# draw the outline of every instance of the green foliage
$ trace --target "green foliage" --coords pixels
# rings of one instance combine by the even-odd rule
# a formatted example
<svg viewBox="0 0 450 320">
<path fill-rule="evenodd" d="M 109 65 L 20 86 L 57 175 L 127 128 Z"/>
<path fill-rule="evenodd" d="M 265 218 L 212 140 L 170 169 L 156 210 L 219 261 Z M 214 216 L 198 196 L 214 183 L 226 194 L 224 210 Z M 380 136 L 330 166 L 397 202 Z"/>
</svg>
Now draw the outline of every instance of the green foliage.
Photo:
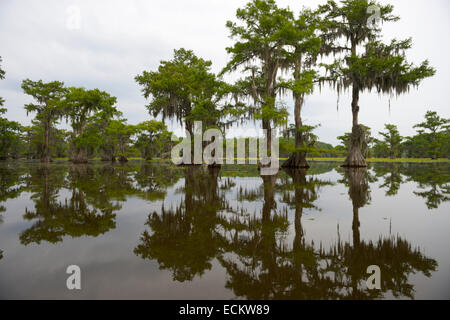
<svg viewBox="0 0 450 320">
<path fill-rule="evenodd" d="M 262 68 L 270 69 L 269 65 L 276 59 L 284 45 L 284 41 L 287 35 L 294 30 L 288 22 L 293 19 L 293 13 L 286 9 L 280 9 L 276 4 L 274 0 L 253 0 L 247 4 L 245 8 L 236 10 L 236 18 L 242 22 L 243 26 L 229 20 L 226 25 L 230 32 L 230 37 L 237 39 L 233 47 L 228 47 L 227 52 L 232 56 L 224 71 L 234 71 L 239 67 L 248 63 L 253 59 L 258 59 L 266 64 Z"/>
<path fill-rule="evenodd" d="M 19 123 L 14 121 L 9 121 L 8 119 L 1 116 L 6 112 L 6 109 L 0 107 L 0 159 L 5 159 L 9 157 L 14 157 L 15 159 L 18 155 L 17 149 L 15 149 L 19 143 L 21 137 L 20 136 L 21 127 Z"/>
<path fill-rule="evenodd" d="M 60 118 L 64 111 L 62 107 L 61 101 L 67 92 L 63 82 L 56 81 L 45 83 L 41 80 L 37 81 L 32 81 L 27 79 L 22 82 L 22 88 L 25 94 L 32 96 L 35 99 L 37 103 L 24 105 L 27 113 L 33 112 L 37 112 L 36 118 L 40 120 L 53 122 Z"/>
<path fill-rule="evenodd" d="M 126 119 L 119 119 L 117 120 L 111 120 L 108 127 L 106 129 L 106 134 L 108 138 L 107 142 L 110 148 L 114 149 L 113 155 L 121 156 L 125 156 L 130 155 L 130 147 L 132 140 L 131 141 L 132 136 L 136 133 L 136 126 L 126 124 Z"/>
<path fill-rule="evenodd" d="M 379 19 L 381 23 L 399 20 L 397 16 L 392 15 L 393 5 L 383 5 L 373 0 L 343 0 L 338 4 L 332 0 L 328 0 L 327 4 L 319 6 L 318 11 L 322 18 L 321 28 L 323 41 L 322 54 L 326 55 L 331 54 L 335 57 L 334 62 L 320 64 L 326 69 L 326 75 L 321 77 L 320 84 L 328 83 L 340 93 L 352 87 L 352 111 L 353 123 L 351 143 L 352 144 L 345 165 L 351 167 L 358 167 L 366 165 L 364 158 L 360 153 L 361 131 L 358 127 L 359 99 L 360 92 L 376 89 L 379 93 L 390 94 L 403 94 L 409 91 L 411 87 L 417 87 L 422 80 L 435 74 L 435 70 L 429 66 L 428 61 L 424 61 L 417 67 L 406 60 L 406 51 L 411 48 L 411 39 L 400 41 L 393 39 L 389 45 L 381 42 L 381 28 L 376 25 L 370 25 L 369 20 L 372 13 L 369 9 L 374 6 L 380 9 Z M 364 47 L 363 53 L 359 53 L 360 47 Z"/>
<path fill-rule="evenodd" d="M 149 120 L 141 123 L 136 126 L 137 138 L 135 144 L 136 148 L 140 151 L 141 156 L 145 159 L 150 160 L 156 156 L 165 157 L 170 153 L 172 145 L 171 137 L 172 133 L 167 130 L 167 126 L 162 122 L 154 120 Z"/>
<path fill-rule="evenodd" d="M 228 21 L 226 25 L 229 30 L 231 38 L 235 40 L 234 45 L 226 49 L 230 56 L 230 60 L 221 73 L 237 71 L 240 67 L 247 76 L 237 82 L 234 86 L 233 93 L 235 100 L 235 107 L 240 111 L 236 113 L 247 118 L 254 118 L 261 119 L 263 123 L 263 129 L 271 130 L 271 121 L 276 125 L 284 124 L 287 114 L 283 105 L 277 104 L 275 100 L 276 96 L 283 88 L 278 86 L 277 74 L 284 65 L 287 69 L 288 54 L 285 48 L 288 39 L 292 39 L 295 32 L 293 13 L 289 10 L 279 8 L 273 0 L 253 0 L 243 8 L 237 10 L 236 17 L 242 24 Z M 241 101 L 252 97 L 254 104 L 250 105 Z M 284 81 L 284 88 L 294 85 Z"/>
<path fill-rule="evenodd" d="M 95 121 L 95 118 L 90 118 L 91 115 L 99 112 L 103 112 L 103 114 L 117 114 L 117 110 L 115 106 L 117 99 L 98 89 L 91 90 L 87 90 L 83 88 L 69 88 L 67 93 L 63 102 L 64 108 L 64 115 L 71 123 L 72 128 L 71 147 L 77 161 L 85 161 L 85 150 L 94 150 L 100 141 L 93 130 L 85 130 L 89 123 L 89 121 Z"/>
<path fill-rule="evenodd" d="M 4 99 L 0 96 L 0 159 L 5 159 L 9 157 L 13 157 L 15 158 L 19 155 L 16 148 L 19 143 L 20 139 L 20 133 L 21 127 L 19 123 L 14 121 L 10 121 L 6 118 L 1 116 L 6 113 L 7 109 L 2 107 L 4 103 Z M 5 71 L 1 69 L 1 63 L 0 65 L 0 80 L 5 78 Z M 1 56 L 0 58 L 0 64 L 2 61 Z"/>
<path fill-rule="evenodd" d="M 428 111 L 425 116 L 425 121 L 414 126 L 414 128 L 419 129 L 417 135 L 413 137 L 407 137 L 402 146 L 402 150 L 410 157 L 430 157 L 434 159 L 442 157 L 450 158 L 450 132 L 449 127 L 450 119 L 441 118 L 436 112 Z"/>
<path fill-rule="evenodd" d="M 400 153 L 400 145 L 403 139 L 400 134 L 398 130 L 396 125 L 389 124 L 385 124 L 385 131 L 383 132 L 379 132 L 379 134 L 385 139 L 377 144 L 381 144 L 381 148 L 386 150 L 388 156 L 393 159 L 398 157 Z"/>
<path fill-rule="evenodd" d="M 287 46 L 284 47 L 284 59 L 282 68 L 287 69 L 293 74 L 293 78 L 286 80 L 280 79 L 279 86 L 292 91 L 294 98 L 302 98 L 299 108 L 303 103 L 304 96 L 312 93 L 318 73 L 315 69 L 317 58 L 320 52 L 322 45 L 322 41 L 317 33 L 320 23 L 317 14 L 308 9 L 303 9 L 299 14 L 298 18 L 293 18 L 288 22 L 289 30 L 285 39 Z"/>
<path fill-rule="evenodd" d="M 56 81 L 45 83 L 41 80 L 37 81 L 33 81 L 27 79 L 22 82 L 22 88 L 25 93 L 33 97 L 36 101 L 36 103 L 32 103 L 25 105 L 27 113 L 33 112 L 37 113 L 35 119 L 38 120 L 38 123 L 44 127 L 44 142 L 41 160 L 47 162 L 51 160 L 50 153 L 50 143 L 51 129 L 54 125 L 64 114 L 64 108 L 61 102 L 67 92 L 63 82 Z"/>
<path fill-rule="evenodd" d="M 450 119 L 445 119 L 440 117 L 437 113 L 438 112 L 431 111 L 427 111 L 426 115 L 425 116 L 425 122 L 420 123 L 414 126 L 414 128 L 421 128 L 425 130 L 429 130 L 431 134 L 435 134 L 440 131 L 449 129 Z"/>
<path fill-rule="evenodd" d="M 144 71 L 142 74 L 135 77 L 136 82 L 141 86 L 144 97 L 148 99 L 153 98 L 147 106 L 148 111 L 155 117 L 161 115 L 164 122 L 164 118 L 174 118 L 181 124 L 185 122 L 187 131 L 192 134 L 193 124 L 194 121 L 204 121 L 204 126 L 215 125 L 222 115 L 222 110 L 217 106 L 226 92 L 226 85 L 211 72 L 211 62 L 197 57 L 192 51 L 183 49 L 174 50 L 174 58 L 169 61 L 161 61 L 158 71 Z"/>
<path fill-rule="evenodd" d="M 0 56 L 0 79 L 4 79 L 5 75 L 5 71 L 1 68 L 2 59 Z"/>
<path fill-rule="evenodd" d="M 330 144 L 315 140 L 313 145 L 309 144 L 305 144 L 305 146 L 298 148 L 295 147 L 295 141 L 293 138 L 289 138 L 279 137 L 279 147 L 280 145 L 279 154 L 280 158 L 287 158 L 293 153 L 297 152 L 301 152 L 305 153 L 306 157 L 310 158 L 317 157 L 321 158 L 324 157 L 335 157 L 337 152 L 334 147 Z M 314 138 L 317 139 L 317 137 Z"/>
<path fill-rule="evenodd" d="M 407 92 L 411 86 L 418 86 L 420 81 L 435 74 L 435 70 L 429 66 L 428 61 L 424 61 L 417 67 L 407 62 L 405 51 L 411 48 L 412 43 L 411 39 L 401 41 L 393 39 L 390 44 L 384 44 L 378 39 L 382 36 L 380 27 L 368 25 L 368 20 L 371 14 L 367 9 L 371 6 L 376 6 L 380 8 L 380 22 L 397 21 L 399 18 L 391 14 L 393 10 L 393 5 L 384 6 L 374 1 L 362 0 L 343 0 L 339 6 L 335 1 L 329 0 L 327 4 L 318 7 L 323 17 L 324 43 L 324 53 L 340 54 L 344 56 L 336 59 L 332 64 L 321 64 L 326 68 L 328 76 L 322 78 L 322 82 L 330 81 L 339 92 L 352 86 L 359 91 L 375 89 L 379 92 L 391 94 L 392 93 L 401 94 Z M 366 47 L 362 54 L 358 54 L 357 48 L 362 45 Z M 342 39 L 346 40 L 346 44 L 342 45 Z"/>
<path fill-rule="evenodd" d="M 20 144 L 18 145 L 18 149 L 21 156 L 30 159 L 41 159 L 43 156 L 45 148 L 45 131 L 44 126 L 40 124 L 38 120 L 32 120 L 32 126 L 22 127 L 21 131 Z M 52 127 L 50 130 L 49 151 L 52 158 L 61 158 L 68 157 L 69 153 L 69 141 L 70 133 L 65 130 Z"/>
<path fill-rule="evenodd" d="M 95 113 L 88 119 L 85 131 L 86 137 L 89 137 L 89 145 L 86 141 L 85 145 L 90 149 L 92 154 L 99 153 L 103 160 L 107 160 L 109 161 L 113 160 L 115 148 L 116 146 L 112 143 L 112 138 L 106 134 L 111 122 L 115 118 L 121 117 L 122 113 L 115 108 L 105 108 Z"/>
<path fill-rule="evenodd" d="M 225 129 L 237 120 L 243 122 L 250 119 L 260 120 L 269 134 L 273 126 L 285 126 L 289 115 L 286 104 L 278 99 L 288 91 L 294 96 L 294 114 L 295 124 L 285 131 L 281 147 L 283 151 L 312 156 L 322 155 L 339 156 L 352 149 L 350 145 L 357 140 L 361 143 L 360 150 L 364 157 L 396 157 L 400 155 L 412 157 L 449 157 L 449 120 L 441 118 L 434 112 L 428 111 L 426 121 L 415 126 L 420 130 L 416 136 L 399 140 L 391 126 L 382 135 L 385 141 L 376 141 L 371 137 L 370 128 L 361 126 L 365 131 L 364 139 L 347 134 L 339 137 L 343 144 L 335 148 L 321 144 L 312 132 L 315 127 L 302 124 L 301 112 L 306 95 L 313 93 L 315 83 L 330 82 L 339 92 L 353 86 L 353 114 L 357 124 L 359 91 L 375 90 L 381 93 L 404 93 L 434 73 L 427 60 L 416 66 L 407 61 L 406 52 L 412 45 L 411 39 L 400 41 L 395 39 L 386 44 L 381 41 L 381 29 L 379 25 L 367 25 L 371 6 L 379 6 L 381 22 L 398 21 L 398 17 L 392 14 L 394 7 L 369 0 L 343 0 L 338 3 L 332 0 L 314 10 L 304 8 L 297 15 L 288 8 L 280 8 L 274 0 L 252 0 L 236 11 L 236 22 L 226 22 L 233 43 L 227 50 L 231 58 L 218 76 L 211 71 L 212 62 L 198 57 L 192 51 L 184 49 L 175 50 L 172 60 L 161 61 L 157 71 L 144 71 L 134 79 L 141 86 L 144 97 L 150 101 L 146 108 L 154 117 L 161 116 L 163 121 L 152 120 L 143 122 L 135 126 L 127 124 L 115 106 L 116 98 L 98 89 L 65 88 L 64 83 L 57 81 L 49 82 L 25 80 L 21 84 L 24 92 L 34 98 L 35 102 L 25 105 L 26 113 L 35 112 L 36 116 L 30 127 L 21 127 L 18 123 L 0 117 L 0 158 L 15 157 L 40 158 L 47 162 L 52 157 L 70 157 L 86 160 L 100 155 L 103 160 L 112 160 L 118 156 L 167 157 L 172 146 L 171 135 L 164 123 L 165 118 L 175 119 L 192 133 L 194 121 L 202 121 L 204 130 L 211 128 Z M 221 80 L 221 74 L 241 70 L 243 77 L 231 85 Z M 62 117 L 72 125 L 72 131 L 59 130 L 55 126 Z M 317 64 L 318 57 L 333 55 L 335 59 L 331 64 Z M 323 66 L 328 74 L 321 75 L 317 66 Z M 0 80 L 6 75 L 0 65 Z M 7 110 L 0 108 L 0 116 Z M 5 103 L 0 96 L 0 107 Z"/>
<path fill-rule="evenodd" d="M 272 121 L 275 126 L 281 126 L 286 123 L 287 119 L 289 115 L 286 106 L 283 104 L 279 104 L 279 107 L 274 107 L 275 101 L 274 97 L 266 99 L 267 105 L 262 106 L 262 108 L 256 112 L 254 118 L 265 121 Z"/>
<path fill-rule="evenodd" d="M 363 125 L 361 125 L 364 129 L 365 133 L 364 142 L 361 147 L 361 152 L 364 157 L 364 158 L 368 158 L 372 155 L 371 152 L 372 145 L 376 142 L 376 140 L 371 134 L 371 128 L 367 126 Z M 340 150 L 345 150 L 345 153 L 349 151 L 351 147 L 351 141 L 352 133 L 346 133 L 342 136 L 336 137 L 341 141 Z"/>
</svg>

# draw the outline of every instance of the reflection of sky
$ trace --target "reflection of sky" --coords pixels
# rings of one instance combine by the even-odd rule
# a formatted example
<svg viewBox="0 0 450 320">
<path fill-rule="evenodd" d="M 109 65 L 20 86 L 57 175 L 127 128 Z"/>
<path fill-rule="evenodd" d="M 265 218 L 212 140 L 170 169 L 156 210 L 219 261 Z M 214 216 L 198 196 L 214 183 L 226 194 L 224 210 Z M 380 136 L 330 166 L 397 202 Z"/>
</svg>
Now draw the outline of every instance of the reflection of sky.
<svg viewBox="0 0 450 320">
<path fill-rule="evenodd" d="M 122 204 L 122 209 L 117 212 L 116 229 L 94 238 L 85 236 L 78 238 L 65 237 L 63 242 L 52 244 L 46 242 L 24 246 L 19 243 L 19 234 L 36 221 L 24 221 L 22 217 L 26 207 L 33 208 L 29 193 L 23 193 L 19 198 L 6 201 L 3 205 L 8 209 L 3 214 L 4 222 L 0 226 L 0 247 L 4 252 L 4 257 L 0 262 L 0 298 L 109 298 L 194 299 L 199 298 L 208 299 L 233 298 L 232 292 L 225 288 L 226 272 L 215 259 L 211 270 L 206 270 L 201 277 L 196 276 L 192 282 L 173 282 L 170 270 L 160 270 L 157 261 L 143 260 L 132 252 L 138 244 L 140 236 L 148 228 L 145 224 L 148 214 L 161 209 L 162 201 L 149 202 L 132 197 Z M 429 279 L 420 274 L 410 277 L 416 291 L 415 298 L 450 298 L 449 285 L 450 258 L 448 254 L 448 229 L 450 225 L 450 203 L 442 203 L 437 210 L 428 210 L 423 199 L 412 194 L 417 190 L 416 182 L 403 183 L 395 197 L 386 197 L 384 189 L 378 189 L 379 181 L 371 184 L 371 202 L 359 210 L 361 241 L 378 240 L 380 235 L 389 236 L 390 228 L 393 235 L 398 235 L 411 243 L 412 248 L 419 247 L 424 255 L 438 261 L 438 271 Z M 323 186 L 315 203 L 320 210 L 304 209 L 302 221 L 307 243 L 314 239 L 316 245 L 328 246 L 338 240 L 337 231 L 338 223 L 341 241 L 352 241 L 352 205 L 348 195 L 348 188 L 338 182 L 334 186 Z M 261 212 L 263 203 L 261 198 L 253 202 L 246 201 L 239 203 L 235 200 L 240 188 L 250 191 L 261 190 L 262 180 L 258 177 L 238 177 L 230 179 L 237 185 L 226 191 L 230 206 L 243 208 L 251 215 Z M 71 264 L 80 265 L 82 272 L 82 290 L 78 292 L 68 291 L 65 286 L 67 276 L 64 269 Z M 165 209 L 175 208 L 180 204 L 184 196 L 180 191 L 184 184 L 184 178 L 168 189 L 164 204 Z M 289 208 L 288 215 L 291 224 L 287 234 L 283 235 L 285 243 L 290 247 L 295 233 L 293 225 L 295 210 Z M 321 180 L 335 182 L 343 177 L 334 171 L 315 176 Z M 281 196 L 276 193 L 277 209 L 281 213 L 286 205 L 280 202 Z"/>
</svg>

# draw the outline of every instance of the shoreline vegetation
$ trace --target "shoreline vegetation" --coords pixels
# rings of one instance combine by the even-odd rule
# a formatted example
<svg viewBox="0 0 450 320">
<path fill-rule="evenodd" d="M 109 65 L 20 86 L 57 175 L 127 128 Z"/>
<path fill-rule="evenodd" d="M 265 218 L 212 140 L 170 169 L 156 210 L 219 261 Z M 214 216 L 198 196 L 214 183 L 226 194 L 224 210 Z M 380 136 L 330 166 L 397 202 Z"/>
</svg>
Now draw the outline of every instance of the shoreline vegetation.
<svg viewBox="0 0 450 320">
<path fill-rule="evenodd" d="M 439 159 L 419 158 L 400 158 L 396 159 L 384 158 L 369 158 L 365 159 L 367 163 L 450 163 L 450 159 L 443 158 Z M 338 158 L 328 158 L 306 157 L 306 160 L 313 163 L 316 162 L 342 162 L 346 159 L 342 157 Z M 134 161 L 159 162 L 171 162 L 171 159 L 163 158 L 159 158 L 147 159 L 140 157 L 131 157 L 126 159 L 130 161 Z M 39 162 L 39 159 L 6 159 L 8 160 L 3 160 L 3 162 Z M 85 164 L 100 162 L 105 163 L 101 158 L 93 158 L 88 160 Z M 70 158 L 66 157 L 64 158 L 55 158 L 52 160 L 60 162 L 65 161 L 70 162 Z M 246 163 L 244 165 L 252 165 L 248 163 L 250 160 L 257 161 L 260 159 L 254 158 L 245 158 Z M 282 157 L 284 158 L 278 158 L 282 166 L 282 162 L 286 161 L 290 158 Z M 234 161 L 240 160 L 244 160 L 243 158 L 233 158 Z M 228 165 L 224 159 L 224 166 Z M 117 163 L 121 163 L 118 160 Z"/>
</svg>

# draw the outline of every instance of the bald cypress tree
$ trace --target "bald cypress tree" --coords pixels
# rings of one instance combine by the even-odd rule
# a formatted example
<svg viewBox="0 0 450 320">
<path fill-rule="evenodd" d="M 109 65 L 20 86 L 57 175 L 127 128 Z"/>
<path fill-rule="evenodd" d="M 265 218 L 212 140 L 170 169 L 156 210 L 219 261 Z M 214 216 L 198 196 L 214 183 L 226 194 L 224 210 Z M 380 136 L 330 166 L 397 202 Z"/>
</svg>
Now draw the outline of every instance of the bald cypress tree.
<svg viewBox="0 0 450 320">
<path fill-rule="evenodd" d="M 302 119 L 302 110 L 305 100 L 305 96 L 312 93 L 318 74 L 315 69 L 317 58 L 319 54 L 322 42 L 320 38 L 317 34 L 318 22 L 316 14 L 310 10 L 305 9 L 300 12 L 298 18 L 292 20 L 292 29 L 288 36 L 288 41 L 289 49 L 286 54 L 286 60 L 284 64 L 289 68 L 293 75 L 292 79 L 280 83 L 280 86 L 285 88 L 291 91 L 294 99 L 295 140 L 295 150 L 288 160 L 282 166 L 286 168 L 308 168 L 309 166 L 306 160 L 306 154 L 315 141 L 312 137 L 311 131 L 313 127 L 304 125 Z"/>
<path fill-rule="evenodd" d="M 392 14 L 393 10 L 393 5 L 383 5 L 371 0 L 342 0 L 339 4 L 332 0 L 328 0 L 327 4 L 318 7 L 323 19 L 323 39 L 325 43 L 323 53 L 335 55 L 335 61 L 330 64 L 323 64 L 327 71 L 327 76 L 322 78 L 322 82 L 329 82 L 339 92 L 350 89 L 352 93 L 352 101 L 351 105 L 353 118 L 352 127 L 351 146 L 344 167 L 363 167 L 368 166 L 361 152 L 361 146 L 364 142 L 364 128 L 357 122 L 360 109 L 359 102 L 360 92 L 376 90 L 380 94 L 398 95 L 406 93 L 413 87 L 417 87 L 422 80 L 435 74 L 435 70 L 425 61 L 416 66 L 408 62 L 406 58 L 406 51 L 412 47 L 411 39 L 399 41 L 394 39 L 388 44 L 380 42 L 381 28 L 377 25 L 369 23 L 374 9 L 379 10 L 379 22 L 396 21 L 400 18 Z"/>
<path fill-rule="evenodd" d="M 10 121 L 5 117 L 1 116 L 7 112 L 7 109 L 2 107 L 5 101 L 1 96 L 0 98 L 0 160 L 4 160 L 8 158 L 8 156 L 16 156 L 16 154 L 11 154 L 14 152 L 11 152 L 14 145 L 17 145 L 20 138 L 21 127 L 19 123 L 14 121 Z M 4 79 L 5 75 L 5 71 L 1 69 L 1 64 L 2 60 L 0 56 L 0 80 Z"/>
<path fill-rule="evenodd" d="M 61 102 L 67 91 L 63 82 L 56 81 L 45 83 L 41 80 L 37 81 L 31 81 L 30 78 L 22 81 L 22 88 L 24 92 L 34 98 L 36 103 L 25 104 L 26 113 L 36 112 L 36 119 L 38 122 L 44 129 L 43 150 L 41 156 L 41 162 L 52 162 L 50 151 L 50 136 L 54 125 L 64 114 L 64 107 Z"/>
<path fill-rule="evenodd" d="M 285 108 L 276 105 L 276 97 L 283 90 L 279 85 L 278 77 L 281 69 L 287 69 L 286 60 L 286 48 L 289 36 L 292 31 L 292 24 L 293 14 L 290 10 L 279 8 L 274 0 L 253 0 L 244 7 L 237 10 L 236 17 L 240 22 L 228 21 L 226 25 L 230 32 L 230 37 L 235 41 L 233 46 L 226 48 L 230 56 L 230 60 L 222 73 L 231 72 L 239 70 L 245 74 L 244 78 L 237 82 L 237 95 L 253 99 L 253 105 L 247 105 L 242 114 L 246 118 L 258 119 L 262 121 L 262 127 L 266 132 L 267 149 L 270 154 L 271 144 L 272 128 L 286 120 L 287 112 Z"/>
<path fill-rule="evenodd" d="M 106 92 L 102 91 L 98 89 L 88 90 L 84 88 L 77 88 L 73 87 L 68 89 L 63 105 L 64 107 L 64 116 L 71 124 L 73 132 L 72 131 L 71 145 L 73 154 L 71 160 L 75 163 L 87 163 L 86 148 L 92 138 L 91 132 L 86 132 L 86 128 L 89 124 L 89 122 L 96 119 L 90 119 L 91 116 L 102 111 L 107 114 L 118 112 L 115 106 L 117 99 Z"/>
<path fill-rule="evenodd" d="M 166 61 L 161 61 L 160 65 L 157 71 L 145 71 L 141 74 L 135 77 L 135 81 L 142 87 L 142 91 L 145 98 L 152 99 L 147 106 L 148 111 L 154 116 L 162 115 L 163 120 L 166 118 L 177 120 L 181 125 L 184 122 L 186 129 L 192 137 L 194 121 L 205 121 L 206 125 L 214 123 L 220 116 L 221 111 L 216 109 L 218 101 L 222 96 L 220 89 L 223 84 L 211 70 L 212 62 L 198 57 L 191 51 L 182 48 L 178 50 L 174 50 L 174 56 L 172 60 Z M 197 115 L 202 113 L 202 117 Z"/>
<path fill-rule="evenodd" d="M 167 118 L 177 120 L 180 124 L 184 124 L 188 133 L 193 137 L 194 131 L 194 123 L 198 121 L 202 122 L 202 131 L 214 127 L 227 127 L 226 123 L 220 121 L 226 116 L 228 107 L 223 98 L 228 94 L 227 84 L 211 71 L 212 62 L 198 57 L 191 51 L 182 48 L 174 51 L 174 58 L 169 61 L 161 61 L 158 71 L 146 71 L 135 77 L 136 82 L 141 85 L 144 97 L 153 99 L 147 106 L 148 111 L 155 117 L 161 114 L 163 121 Z M 195 158 L 194 154 L 195 150 L 192 147 L 192 157 Z"/>
</svg>

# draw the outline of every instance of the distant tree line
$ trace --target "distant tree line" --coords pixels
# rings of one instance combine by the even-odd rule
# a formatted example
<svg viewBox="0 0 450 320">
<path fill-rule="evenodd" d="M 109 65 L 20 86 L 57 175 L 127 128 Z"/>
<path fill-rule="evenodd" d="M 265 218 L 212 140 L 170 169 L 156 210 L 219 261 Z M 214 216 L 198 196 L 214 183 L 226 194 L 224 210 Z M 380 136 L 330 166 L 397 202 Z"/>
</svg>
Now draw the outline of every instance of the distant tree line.
<svg viewBox="0 0 450 320">
<path fill-rule="evenodd" d="M 401 157 L 404 158 L 429 158 L 433 159 L 444 158 L 450 158 L 450 119 L 441 118 L 435 111 L 427 111 L 424 121 L 414 126 L 417 131 L 416 135 L 409 137 L 405 137 L 401 136 L 397 126 L 393 124 L 386 124 L 383 131 L 378 133 L 383 139 L 378 139 L 372 136 L 370 128 L 363 125 L 365 136 L 365 143 L 361 150 L 362 153 L 365 158 L 389 158 L 393 159 Z M 341 144 L 335 148 L 336 154 L 343 156 L 350 147 L 351 134 L 347 133 L 337 138 L 341 141 Z"/>
<path fill-rule="evenodd" d="M 16 122 L 11 122 L 1 116 L 0 121 L 0 141 L 1 145 L 0 154 L 1 159 L 14 158 L 39 159 L 43 162 L 48 162 L 55 158 L 69 157 L 74 163 L 85 163 L 89 159 L 97 157 L 105 161 L 127 161 L 128 156 L 139 156 L 147 159 L 169 155 L 172 144 L 171 135 L 164 123 L 154 120 L 145 121 L 136 125 L 128 124 L 116 107 L 116 98 L 98 89 L 89 90 L 84 88 L 65 87 L 64 83 L 56 81 L 47 83 L 25 79 L 22 84 L 22 88 L 26 94 L 31 96 L 35 102 L 25 105 L 26 113 L 34 113 L 35 117 L 32 121 L 31 126 L 23 126 Z M 72 130 L 57 129 L 56 124 L 64 120 L 71 126 Z M 2 109 L 2 114 L 7 110 Z"/>
<path fill-rule="evenodd" d="M 34 98 L 34 102 L 25 106 L 26 111 L 35 115 L 31 126 L 25 127 L 1 117 L 1 158 L 17 157 L 38 158 L 47 163 L 53 157 L 67 156 L 77 164 L 95 156 L 108 161 L 117 159 L 123 161 L 130 156 L 141 156 L 146 158 L 167 156 L 172 144 L 169 133 L 164 123 L 165 119 L 175 119 L 192 136 L 194 132 L 193 122 L 201 120 L 203 130 L 219 128 L 226 134 L 231 127 L 251 120 L 260 122 L 266 133 L 267 149 L 270 155 L 273 128 L 286 128 L 289 114 L 284 99 L 287 93 L 291 93 L 294 101 L 294 123 L 287 129 L 290 133 L 282 147 L 289 158 L 283 166 L 293 168 L 308 168 L 306 157 L 312 154 L 337 154 L 339 150 L 318 142 L 313 132 L 316 127 L 303 123 L 302 112 L 306 98 L 318 87 L 329 85 L 339 93 L 351 91 L 352 131 L 344 137 L 344 149 L 339 149 L 346 158 L 343 167 L 365 167 L 368 153 L 395 157 L 399 155 L 437 157 L 446 155 L 444 135 L 448 135 L 447 123 L 431 128 L 427 122 L 418 125 L 421 130 L 417 136 L 400 141 L 386 137 L 384 141 L 371 141 L 365 126 L 358 123 L 359 97 L 362 92 L 375 90 L 379 93 L 400 95 L 419 85 L 423 79 L 433 76 L 435 71 L 426 60 L 416 66 L 407 60 L 406 53 L 412 46 L 411 39 L 383 43 L 381 24 L 370 24 L 371 6 L 380 8 L 380 22 L 397 21 L 392 5 L 384 5 L 372 0 L 343 0 L 339 2 L 330 0 L 314 9 L 305 8 L 296 13 L 288 8 L 280 8 L 274 0 L 253 0 L 236 12 L 236 21 L 227 21 L 226 26 L 234 43 L 227 50 L 230 59 L 221 72 L 216 74 L 211 71 L 212 62 L 196 56 L 193 51 L 184 49 L 175 50 L 172 60 L 162 61 L 156 70 L 144 71 L 134 78 L 148 102 L 147 109 L 153 117 L 162 117 L 162 122 L 153 120 L 130 126 L 116 107 L 116 98 L 98 89 L 65 87 L 63 82 L 56 81 L 47 83 L 25 79 L 21 85 L 24 93 Z M 233 83 L 223 81 L 222 75 L 237 72 L 243 76 Z M 71 125 L 72 131 L 64 131 L 54 126 L 63 119 Z M 385 134 L 391 134 L 389 126 Z"/>
</svg>

